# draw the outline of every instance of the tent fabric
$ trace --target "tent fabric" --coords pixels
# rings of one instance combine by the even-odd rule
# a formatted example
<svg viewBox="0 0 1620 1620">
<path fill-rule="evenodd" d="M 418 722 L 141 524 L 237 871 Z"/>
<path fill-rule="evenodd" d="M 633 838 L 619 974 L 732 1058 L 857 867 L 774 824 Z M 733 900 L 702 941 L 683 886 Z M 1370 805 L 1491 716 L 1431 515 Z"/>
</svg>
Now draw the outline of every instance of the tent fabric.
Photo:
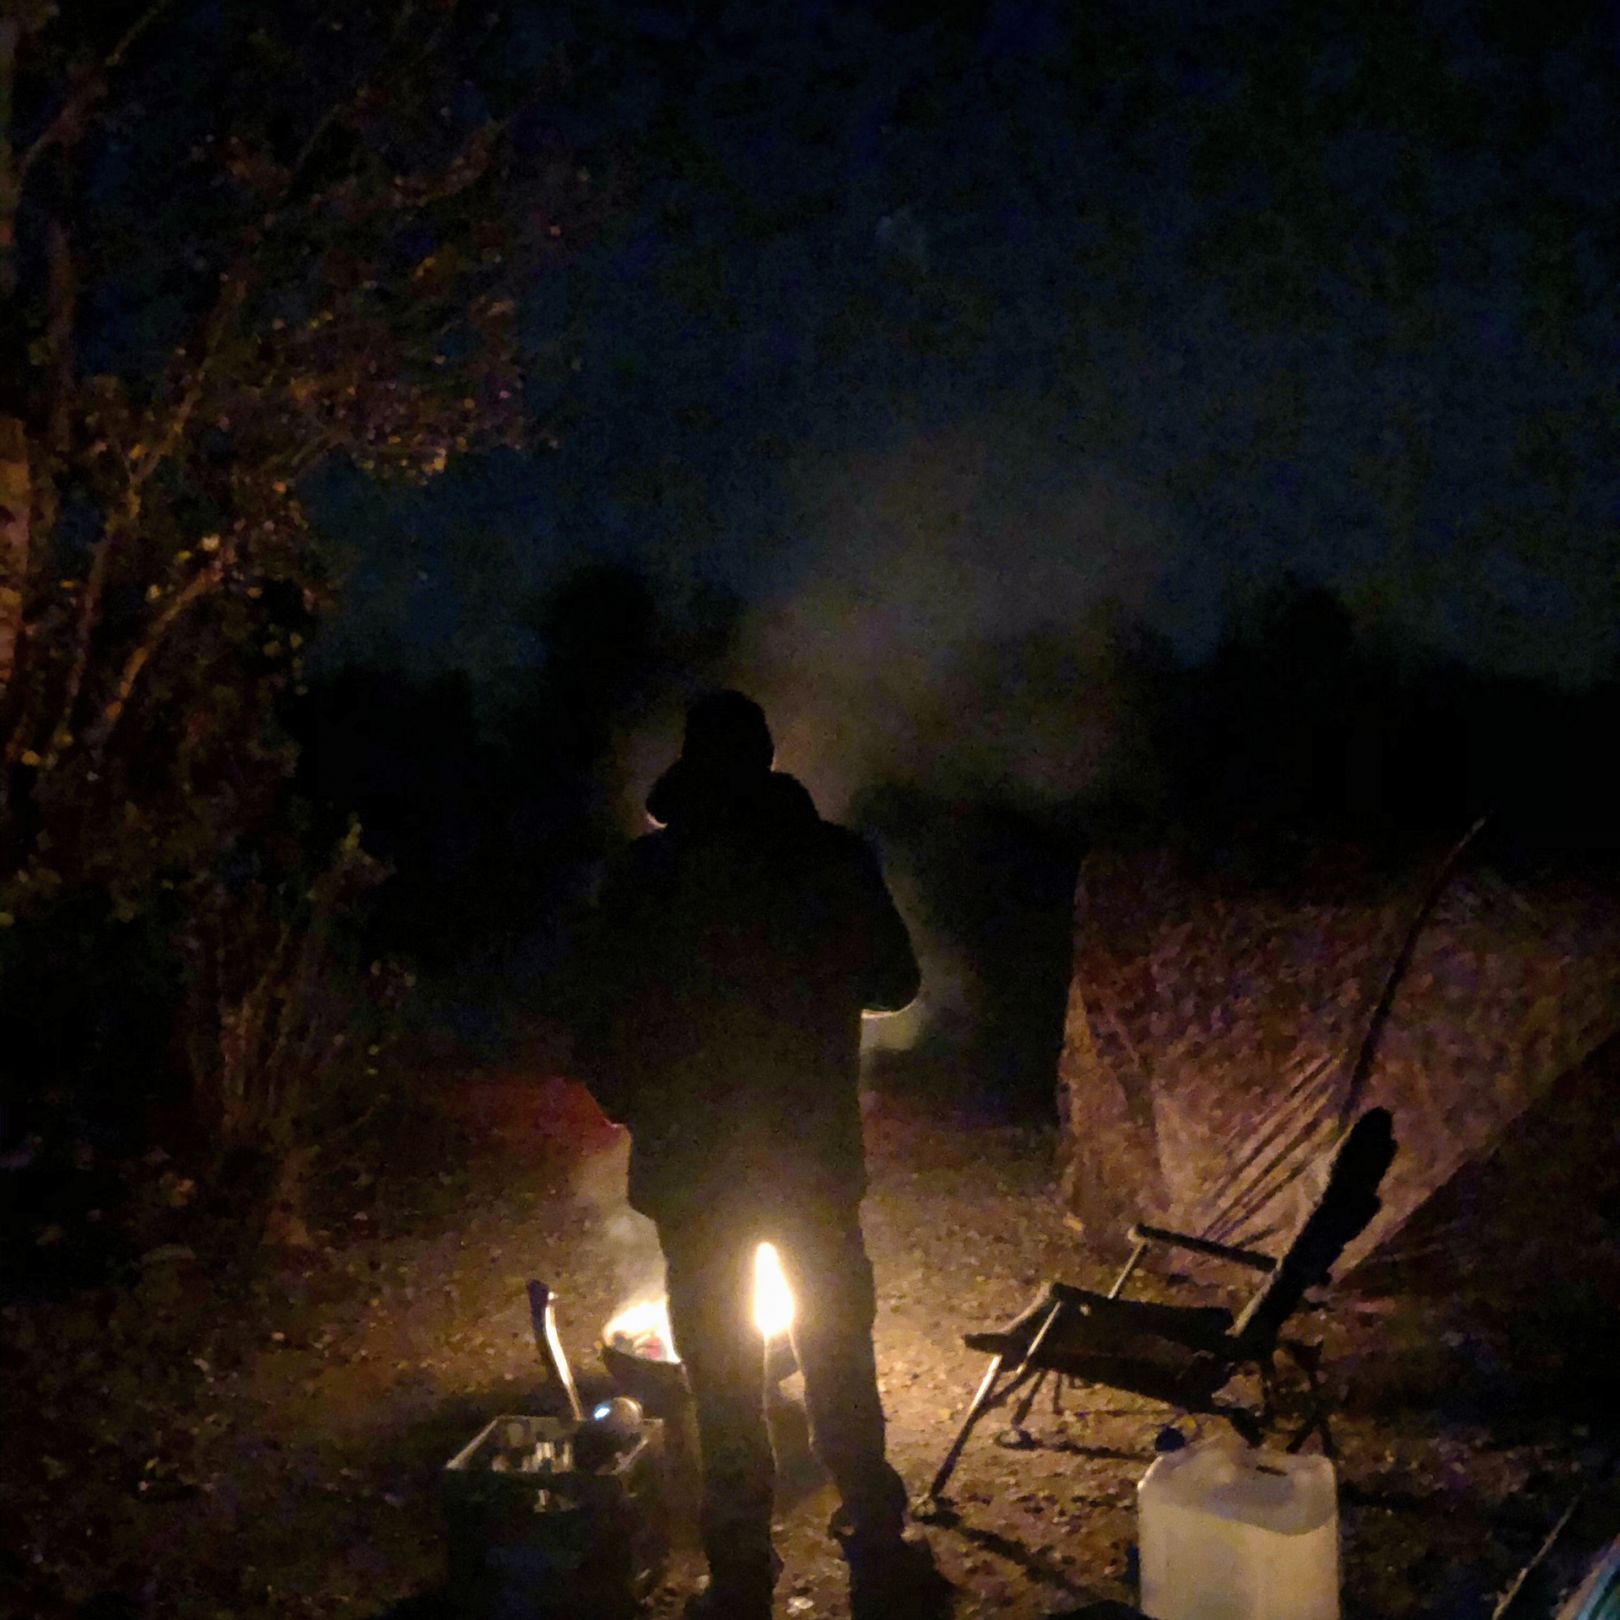
<svg viewBox="0 0 1620 1620">
<path fill-rule="evenodd" d="M 1448 874 L 1417 936 L 1357 1097 L 1349 1088 L 1372 1008 L 1408 935 L 1418 898 L 1433 879 L 1436 858 L 1380 864 L 1353 850 L 1297 845 L 1223 852 L 1217 861 L 1167 853 L 1093 855 L 1082 870 L 1077 898 L 1075 964 L 1059 1075 L 1063 1198 L 1090 1235 L 1106 1245 L 1138 1217 L 1263 1249 L 1293 1227 L 1319 1189 L 1347 1107 L 1389 1106 L 1401 1147 L 1383 1190 L 1383 1211 L 1340 1263 L 1341 1275 L 1390 1238 L 1463 1167 L 1489 1156 L 1511 1126 L 1620 1027 L 1620 897 L 1610 874 L 1502 871 L 1470 857 Z"/>
</svg>

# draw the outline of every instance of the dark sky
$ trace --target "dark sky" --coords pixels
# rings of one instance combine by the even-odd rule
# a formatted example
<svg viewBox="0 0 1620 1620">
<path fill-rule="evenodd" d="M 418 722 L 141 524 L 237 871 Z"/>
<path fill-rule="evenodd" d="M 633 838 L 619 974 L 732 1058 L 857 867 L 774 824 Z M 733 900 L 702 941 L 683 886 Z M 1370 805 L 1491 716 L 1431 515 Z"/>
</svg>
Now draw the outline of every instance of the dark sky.
<svg viewBox="0 0 1620 1620">
<path fill-rule="evenodd" d="M 537 335 L 576 319 L 584 336 L 558 448 L 456 468 L 424 495 L 335 489 L 327 507 L 369 557 L 334 648 L 492 674 L 535 653 L 510 613 L 521 592 L 594 555 L 635 559 L 669 582 L 706 577 L 736 586 L 753 606 L 742 669 L 774 692 L 836 689 L 840 701 L 951 710 L 956 672 L 998 638 L 1079 635 L 1099 600 L 1115 598 L 1195 655 L 1209 646 L 1228 610 L 1289 571 L 1342 589 L 1364 622 L 1405 645 L 1577 684 L 1613 667 L 1620 574 L 1616 272 L 1620 22 L 1614 9 L 1523 5 L 1031 4 L 978 6 L 625 6 L 571 28 L 577 102 L 554 115 L 569 138 L 624 153 L 625 215 L 570 271 L 536 286 L 528 316 Z"/>
</svg>

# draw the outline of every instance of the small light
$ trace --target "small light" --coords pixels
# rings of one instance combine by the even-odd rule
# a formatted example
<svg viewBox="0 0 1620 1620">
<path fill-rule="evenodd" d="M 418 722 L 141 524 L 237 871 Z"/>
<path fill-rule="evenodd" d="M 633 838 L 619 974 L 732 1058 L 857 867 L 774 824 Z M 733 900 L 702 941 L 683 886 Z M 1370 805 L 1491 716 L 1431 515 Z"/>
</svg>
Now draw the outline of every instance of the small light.
<svg viewBox="0 0 1620 1620">
<path fill-rule="evenodd" d="M 601 1421 L 607 1418 L 613 1410 L 609 1402 L 603 1402 L 594 1407 L 591 1418 L 596 1421 Z"/>
<path fill-rule="evenodd" d="M 755 1325 L 764 1338 L 771 1339 L 786 1333 L 794 1320 L 794 1301 L 774 1245 L 762 1242 L 755 1253 L 755 1286 L 753 1312 Z"/>
</svg>

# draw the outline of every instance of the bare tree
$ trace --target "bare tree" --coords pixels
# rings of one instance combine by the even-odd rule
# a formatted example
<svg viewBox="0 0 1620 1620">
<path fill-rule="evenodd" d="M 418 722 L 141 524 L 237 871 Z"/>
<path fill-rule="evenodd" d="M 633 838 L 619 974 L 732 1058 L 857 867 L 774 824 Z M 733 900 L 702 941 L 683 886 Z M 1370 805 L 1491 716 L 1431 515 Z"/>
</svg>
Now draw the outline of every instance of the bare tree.
<svg viewBox="0 0 1620 1620">
<path fill-rule="evenodd" d="M 0 930 L 46 922 L 65 895 L 99 894 L 115 919 L 164 904 L 197 963 L 207 938 L 230 943 L 229 972 L 213 974 L 207 1025 L 219 1049 L 188 1061 L 221 1138 L 266 1136 L 297 1167 L 318 1063 L 344 1045 L 327 984 L 317 1013 L 304 991 L 329 968 L 334 909 L 353 887 L 289 861 L 232 887 L 219 876 L 225 853 L 280 830 L 295 753 L 278 719 L 286 694 L 300 687 L 305 641 L 340 583 L 332 549 L 305 504 L 309 477 L 336 459 L 378 478 L 430 480 L 462 452 L 556 431 L 529 419 L 523 385 L 539 371 L 568 371 L 571 333 L 542 327 L 529 297 L 604 217 L 608 189 L 557 129 L 576 82 L 567 50 L 547 46 L 528 7 L 512 17 L 452 0 L 290 0 L 273 7 L 212 7 L 185 0 L 106 0 L 91 7 L 0 0 L 0 883 Z"/>
<path fill-rule="evenodd" d="M 567 54 L 541 51 L 519 72 L 498 15 L 452 3 L 294 3 L 264 11 L 194 7 L 182 0 L 64 9 L 11 3 L 0 26 L 0 770 L 0 909 L 10 914 L 94 865 L 94 832 L 77 810 L 74 838 L 60 838 L 61 805 L 111 799 L 120 759 L 137 749 L 150 780 L 160 751 L 181 772 L 187 751 L 248 746 L 251 708 L 298 679 L 304 622 L 330 599 L 332 568 L 300 495 L 301 479 L 335 456 L 382 477 L 431 478 L 462 450 L 522 436 L 524 371 L 566 361 L 567 333 L 526 331 L 524 296 L 594 226 L 604 189 L 545 123 L 547 103 L 570 93 Z M 213 724 L 210 707 L 228 699 L 230 727 Z"/>
</svg>

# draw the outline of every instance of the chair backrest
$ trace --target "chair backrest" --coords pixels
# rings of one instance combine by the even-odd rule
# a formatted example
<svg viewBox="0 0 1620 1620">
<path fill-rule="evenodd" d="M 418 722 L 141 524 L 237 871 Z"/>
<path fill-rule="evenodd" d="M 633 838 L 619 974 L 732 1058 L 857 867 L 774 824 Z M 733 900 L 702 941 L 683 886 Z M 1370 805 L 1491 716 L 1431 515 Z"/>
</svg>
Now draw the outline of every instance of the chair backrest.
<svg viewBox="0 0 1620 1620">
<path fill-rule="evenodd" d="M 1306 1291 L 1327 1282 L 1331 1268 L 1346 1248 L 1367 1226 L 1382 1207 L 1377 1192 L 1397 1150 L 1390 1110 L 1380 1107 L 1361 1114 L 1339 1145 L 1322 1195 L 1298 1227 L 1276 1267 L 1234 1323 L 1232 1334 L 1249 1350 L 1264 1353 L 1274 1344 L 1284 1323 L 1298 1307 Z"/>
</svg>

